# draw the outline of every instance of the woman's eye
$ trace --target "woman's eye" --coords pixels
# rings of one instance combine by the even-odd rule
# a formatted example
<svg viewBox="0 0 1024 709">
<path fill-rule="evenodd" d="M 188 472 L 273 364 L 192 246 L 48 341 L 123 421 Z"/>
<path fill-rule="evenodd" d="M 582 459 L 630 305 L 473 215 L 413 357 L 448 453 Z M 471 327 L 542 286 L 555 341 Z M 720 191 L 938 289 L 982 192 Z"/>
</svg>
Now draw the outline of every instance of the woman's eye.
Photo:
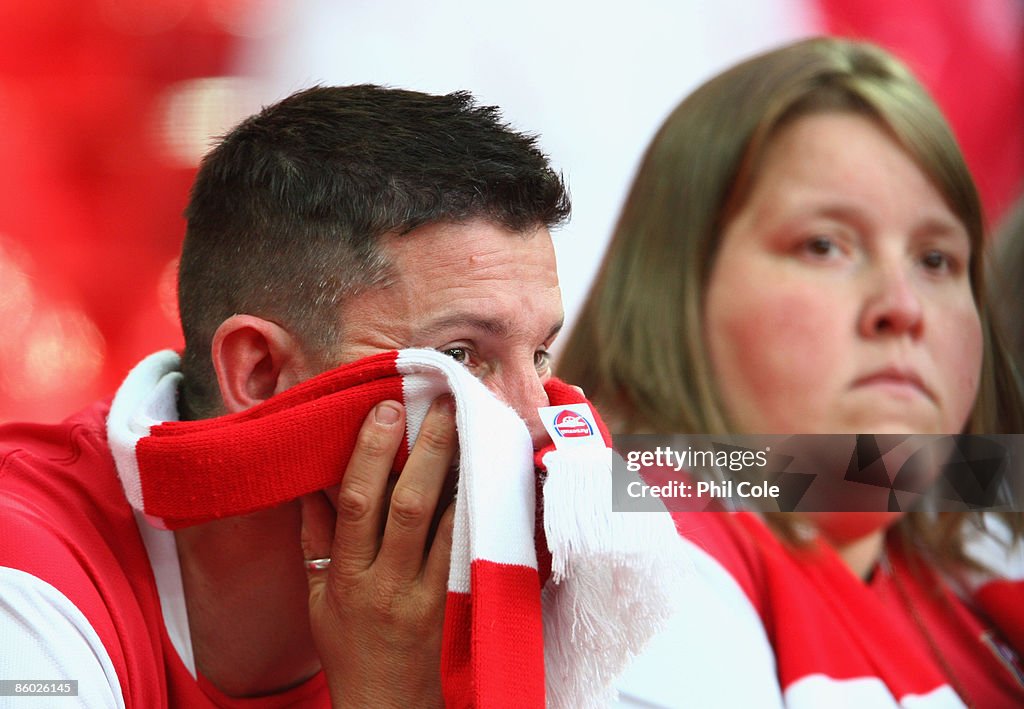
<svg viewBox="0 0 1024 709">
<path fill-rule="evenodd" d="M 954 265 L 953 260 L 946 254 L 937 250 L 930 250 L 923 255 L 921 261 L 925 268 L 931 271 L 940 272 L 949 271 L 953 269 Z"/>
<path fill-rule="evenodd" d="M 465 365 L 469 364 L 470 359 L 468 350 L 464 348 L 455 347 L 442 350 L 443 355 L 450 357 L 456 361 Z"/>
<path fill-rule="evenodd" d="M 816 236 L 806 240 L 803 244 L 803 249 L 808 253 L 817 257 L 824 257 L 834 255 L 838 250 L 836 243 L 830 238 L 822 236 Z"/>
</svg>

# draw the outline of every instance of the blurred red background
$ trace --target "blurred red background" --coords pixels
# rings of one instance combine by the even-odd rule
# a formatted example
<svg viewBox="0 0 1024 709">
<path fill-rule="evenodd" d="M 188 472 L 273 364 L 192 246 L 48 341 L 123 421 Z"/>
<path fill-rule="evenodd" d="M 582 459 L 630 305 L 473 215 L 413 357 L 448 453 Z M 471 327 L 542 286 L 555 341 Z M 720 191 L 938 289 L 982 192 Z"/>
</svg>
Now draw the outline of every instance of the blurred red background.
<svg viewBox="0 0 1024 709">
<path fill-rule="evenodd" d="M 4 4 L 0 13 L 0 158 L 3 167 L 0 212 L 0 419 L 55 419 L 102 393 L 112 392 L 128 367 L 150 350 L 181 346 L 174 299 L 174 261 L 183 232 L 182 212 L 196 165 L 185 144 L 203 109 L 199 79 L 224 76 L 235 39 L 224 27 L 225 13 L 245 11 L 243 2 L 171 0 L 39 0 Z"/>
<path fill-rule="evenodd" d="M 56 420 L 100 395 L 110 395 L 127 370 L 144 355 L 163 347 L 181 347 L 174 297 L 175 259 L 185 227 L 181 216 L 197 161 L 212 135 L 222 131 L 247 108 L 244 79 L 227 75 L 240 38 L 234 33 L 238 19 L 252 10 L 248 0 L 36 0 L 31 3 L 0 0 L 0 321 L 0 419 Z M 874 39 L 900 54 L 932 89 L 952 122 L 980 186 L 991 222 L 1002 216 L 1021 188 L 1024 165 L 1024 4 L 1016 0 L 918 0 L 896 4 L 885 0 L 817 0 L 825 28 L 834 33 Z"/>
</svg>

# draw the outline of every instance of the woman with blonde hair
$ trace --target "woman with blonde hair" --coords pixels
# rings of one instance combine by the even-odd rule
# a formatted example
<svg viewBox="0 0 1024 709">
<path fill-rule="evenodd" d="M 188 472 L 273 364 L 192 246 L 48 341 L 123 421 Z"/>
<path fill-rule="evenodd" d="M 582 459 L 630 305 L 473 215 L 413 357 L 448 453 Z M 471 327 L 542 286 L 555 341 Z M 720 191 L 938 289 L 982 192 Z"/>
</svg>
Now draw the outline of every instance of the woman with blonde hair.
<svg viewBox="0 0 1024 709">
<path fill-rule="evenodd" d="M 560 376 L 583 387 L 618 433 L 1015 433 L 1024 430 L 1018 380 L 990 322 L 983 283 L 984 223 L 977 192 L 952 134 L 928 93 L 897 60 L 875 46 L 836 39 L 814 38 L 745 61 L 700 86 L 666 120 L 643 158 L 600 272 L 561 358 Z M 746 513 L 678 513 L 676 524 L 694 555 L 700 579 L 679 592 L 685 611 L 621 682 L 623 700 L 656 705 L 833 707 L 1024 706 L 1024 591 L 1018 515 L 950 513 L 833 512 L 802 516 Z"/>
</svg>

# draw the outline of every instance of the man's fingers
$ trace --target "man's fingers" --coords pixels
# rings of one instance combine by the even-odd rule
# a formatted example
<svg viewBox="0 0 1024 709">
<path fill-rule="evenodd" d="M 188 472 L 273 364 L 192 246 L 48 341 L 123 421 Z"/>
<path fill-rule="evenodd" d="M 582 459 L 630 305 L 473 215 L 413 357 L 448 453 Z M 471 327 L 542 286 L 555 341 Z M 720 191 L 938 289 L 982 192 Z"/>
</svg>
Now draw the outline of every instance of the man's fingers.
<svg viewBox="0 0 1024 709">
<path fill-rule="evenodd" d="M 331 557 L 335 525 L 335 510 L 323 492 L 317 492 L 300 498 L 301 510 L 301 530 L 300 539 L 304 560 Z"/>
<path fill-rule="evenodd" d="M 455 511 L 454 500 L 447 508 L 441 517 L 427 558 L 427 562 L 424 571 L 424 584 L 429 589 L 442 591 L 447 588 L 451 556 Z"/>
<path fill-rule="evenodd" d="M 416 695 L 416 701 L 392 702 L 388 706 L 423 705 L 423 696 L 440 707 L 438 672 L 453 511 L 449 508 L 440 520 L 434 518 L 456 446 L 454 418 L 449 397 L 434 402 L 423 423 L 415 448 L 396 482 L 389 505 L 389 479 L 404 432 L 405 414 L 400 404 L 383 402 L 365 420 L 338 492 L 336 510 L 325 511 L 320 504 L 328 496 L 306 498 L 303 509 L 303 549 L 307 560 L 321 553 L 325 543 L 324 516 L 336 513 L 337 519 L 330 548 L 332 560 L 327 572 L 308 570 L 310 621 L 317 647 L 335 701 L 344 694 L 353 706 L 378 706 L 382 702 L 365 700 L 376 692 Z M 432 522 L 439 526 L 427 553 Z M 352 687 L 370 687 L 370 694 L 353 692 Z M 368 683 L 364 678 L 371 673 L 375 679 Z"/>
<path fill-rule="evenodd" d="M 335 572 L 355 574 L 365 570 L 374 562 L 378 552 L 387 481 L 404 434 L 404 409 L 398 402 L 386 401 L 377 405 L 369 414 L 361 429 L 339 490 L 337 501 L 337 520 L 332 555 Z"/>
<path fill-rule="evenodd" d="M 453 403 L 450 396 L 441 396 L 433 403 L 424 421 L 408 461 L 397 482 L 390 503 L 384 536 L 378 558 L 381 573 L 395 573 L 399 579 L 413 579 L 421 573 L 425 559 L 429 532 L 436 513 L 440 496 L 453 461 L 457 445 Z"/>
<path fill-rule="evenodd" d="M 323 492 L 317 492 L 300 498 L 301 512 L 301 531 L 300 538 L 303 558 L 306 562 L 307 580 L 309 584 L 311 598 L 316 598 L 323 594 L 326 579 L 326 569 L 312 569 L 308 562 L 313 560 L 330 558 L 332 550 L 332 540 L 335 524 L 335 515 L 334 508 Z"/>
</svg>

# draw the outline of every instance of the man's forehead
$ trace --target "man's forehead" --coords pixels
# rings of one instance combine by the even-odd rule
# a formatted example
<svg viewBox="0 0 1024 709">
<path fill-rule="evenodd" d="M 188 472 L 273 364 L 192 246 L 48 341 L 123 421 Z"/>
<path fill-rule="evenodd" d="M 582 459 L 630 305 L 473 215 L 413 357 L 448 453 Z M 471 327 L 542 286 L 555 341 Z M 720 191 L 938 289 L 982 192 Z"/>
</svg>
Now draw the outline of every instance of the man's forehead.
<svg viewBox="0 0 1024 709">
<path fill-rule="evenodd" d="M 382 243 L 390 271 L 388 279 L 351 300 L 343 310 L 342 321 L 349 334 L 371 333 L 394 349 L 404 346 L 436 346 L 457 339 L 528 340 L 535 346 L 551 340 L 561 326 L 563 312 L 551 238 L 545 227 L 523 235 L 486 220 L 464 223 L 429 224 L 402 235 L 389 235 Z"/>
<path fill-rule="evenodd" d="M 484 221 L 453 224 L 443 223 L 426 225 L 404 235 L 388 237 L 383 246 L 391 267 L 391 283 L 421 290 L 420 296 L 430 297 L 438 289 L 465 289 L 476 281 L 492 284 L 496 289 L 509 283 L 521 282 L 524 288 L 558 288 L 558 281 L 553 244 L 546 228 L 541 227 L 527 234 L 511 231 L 500 225 Z"/>
<path fill-rule="evenodd" d="M 513 336 L 518 328 L 518 324 L 507 318 L 495 317 L 475 311 L 460 311 L 429 318 L 419 324 L 419 332 L 424 335 L 441 335 L 453 329 L 467 329 L 485 333 L 498 338 L 508 338 Z M 547 327 L 545 340 L 551 338 L 561 330 L 564 320 L 559 298 L 557 311 L 554 307 L 554 303 L 551 304 L 552 309 L 550 313 L 538 313 L 549 322 L 532 323 L 536 326 Z"/>
</svg>

